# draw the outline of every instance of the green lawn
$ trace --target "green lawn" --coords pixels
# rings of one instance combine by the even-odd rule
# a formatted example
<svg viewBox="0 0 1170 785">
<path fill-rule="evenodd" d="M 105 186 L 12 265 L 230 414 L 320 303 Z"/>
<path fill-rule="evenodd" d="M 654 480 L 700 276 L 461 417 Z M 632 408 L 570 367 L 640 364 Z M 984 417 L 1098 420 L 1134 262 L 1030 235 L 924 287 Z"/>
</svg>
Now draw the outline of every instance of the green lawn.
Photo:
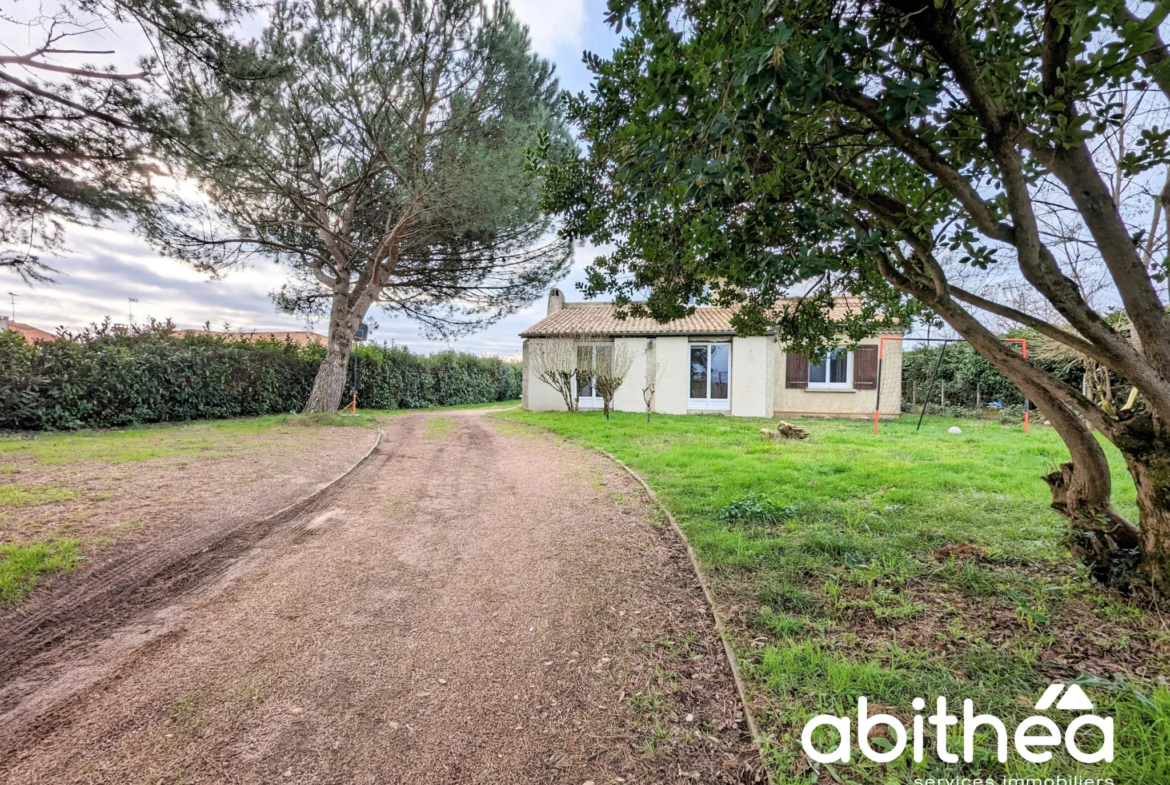
<svg viewBox="0 0 1170 785">
<path fill-rule="evenodd" d="M 493 416 L 530 423 L 614 454 L 642 474 L 676 516 L 713 581 L 716 598 L 729 614 L 740 664 L 751 686 L 753 704 L 769 741 L 766 752 L 777 782 L 908 783 L 916 777 L 1074 777 L 1113 777 L 1117 785 L 1170 783 L 1170 636 L 1160 614 L 1137 609 L 1087 583 L 1061 545 L 1064 523 L 1048 506 L 1048 487 L 1038 478 L 1068 456 L 1052 430 L 1035 426 L 1030 435 L 995 423 L 929 419 L 917 433 L 912 418 L 882 424 L 878 438 L 866 422 L 813 420 L 799 422 L 813 434 L 806 441 L 771 443 L 758 432 L 772 421 L 719 417 L 655 417 L 618 413 L 608 423 L 598 413 L 544 414 L 510 411 Z M 1010 747 L 1006 765 L 978 751 L 994 749 L 984 728 L 976 737 L 976 760 L 949 766 L 935 761 L 928 737 L 926 761 L 912 765 L 909 752 L 885 767 L 859 758 L 855 744 L 851 764 L 811 768 L 799 745 L 805 720 L 819 713 L 855 717 L 860 695 L 910 724 L 912 699 L 946 697 L 954 714 L 964 699 L 1004 720 L 1010 734 L 1050 683 L 1081 678 L 1100 715 L 1115 718 L 1116 759 L 1092 766 L 1077 763 L 1060 748 L 1048 764 L 1027 763 Z M 1134 516 L 1133 488 L 1117 457 L 1114 481 L 1117 508 Z M 1050 714 L 1063 729 L 1070 717 L 1054 709 Z M 1099 747 L 1085 735 L 1081 747 L 1090 751 Z M 951 436 L 946 428 L 958 424 L 964 434 Z M 827 735 L 820 748 L 836 746 Z"/>
</svg>

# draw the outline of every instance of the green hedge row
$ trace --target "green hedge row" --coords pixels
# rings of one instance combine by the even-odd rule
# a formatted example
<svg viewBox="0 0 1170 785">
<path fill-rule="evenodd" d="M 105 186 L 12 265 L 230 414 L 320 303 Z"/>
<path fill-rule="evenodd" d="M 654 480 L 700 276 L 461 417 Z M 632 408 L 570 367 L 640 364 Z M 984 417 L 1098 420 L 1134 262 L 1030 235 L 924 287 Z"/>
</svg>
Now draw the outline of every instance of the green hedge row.
<svg viewBox="0 0 1170 785">
<path fill-rule="evenodd" d="M 307 398 L 325 349 L 269 340 L 229 340 L 210 334 L 175 336 L 169 323 L 129 329 L 103 324 L 56 341 L 28 345 L 16 332 L 0 332 L 0 430 L 50 430 L 120 426 L 141 423 L 251 416 L 300 411 Z M 360 407 L 394 409 L 490 402 L 520 398 L 521 376 L 518 364 L 452 352 L 424 357 L 401 347 L 365 345 L 358 350 Z M 347 386 L 343 402 L 351 399 L 352 381 Z"/>
<path fill-rule="evenodd" d="M 903 353 L 903 375 L 902 394 L 904 406 L 921 406 L 930 388 L 930 403 L 941 407 L 945 398 L 946 408 L 982 408 L 993 402 L 1008 406 L 1022 407 L 1025 398 L 1014 385 L 968 344 L 959 342 L 947 346 L 932 390 L 929 383 L 943 348 L 938 345 L 916 348 Z M 1081 386 L 1081 367 L 1061 361 L 1033 359 L 1032 363 L 1056 375 L 1077 389 Z"/>
</svg>

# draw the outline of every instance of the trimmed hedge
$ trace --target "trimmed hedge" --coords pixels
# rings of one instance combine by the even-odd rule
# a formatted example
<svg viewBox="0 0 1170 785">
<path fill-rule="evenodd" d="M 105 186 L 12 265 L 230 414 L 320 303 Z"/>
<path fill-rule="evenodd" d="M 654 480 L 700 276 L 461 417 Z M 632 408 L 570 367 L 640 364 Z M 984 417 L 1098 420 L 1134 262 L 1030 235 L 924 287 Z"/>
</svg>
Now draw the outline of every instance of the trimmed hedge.
<svg viewBox="0 0 1170 785">
<path fill-rule="evenodd" d="M 127 329 L 106 324 L 58 340 L 30 345 L 12 331 L 0 332 L 0 428 L 10 430 L 49 430 L 121 426 L 142 423 L 253 416 L 300 411 L 304 404 L 325 351 L 321 346 L 302 347 L 272 340 L 226 340 L 221 336 L 191 333 L 178 338 L 169 324 Z M 395 409 L 491 402 L 520 397 L 521 373 L 518 364 L 454 352 L 422 357 L 398 346 L 367 345 L 359 347 L 359 404 L 365 408 Z M 342 402 L 348 401 L 353 389 L 350 380 Z"/>
</svg>

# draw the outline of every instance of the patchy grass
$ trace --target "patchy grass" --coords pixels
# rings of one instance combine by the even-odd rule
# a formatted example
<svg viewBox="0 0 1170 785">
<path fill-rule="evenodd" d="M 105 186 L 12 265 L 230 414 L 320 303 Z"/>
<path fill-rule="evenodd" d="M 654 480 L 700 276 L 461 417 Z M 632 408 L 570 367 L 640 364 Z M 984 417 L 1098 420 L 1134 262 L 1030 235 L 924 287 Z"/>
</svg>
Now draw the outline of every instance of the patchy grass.
<svg viewBox="0 0 1170 785">
<path fill-rule="evenodd" d="M 373 428 L 378 426 L 372 417 L 353 416 L 342 413 L 311 413 L 283 416 L 283 420 L 277 424 L 286 423 L 304 427 L 350 427 Z"/>
<path fill-rule="evenodd" d="M 35 587 L 37 575 L 67 569 L 80 553 L 90 554 L 132 538 L 144 539 L 144 531 L 160 521 L 169 526 L 192 500 L 218 499 L 231 504 L 233 496 L 219 493 L 225 486 L 239 486 L 271 479 L 265 460 L 292 477 L 307 471 L 298 460 L 322 444 L 356 440 L 337 436 L 333 426 L 377 428 L 374 418 L 346 418 L 338 416 L 283 415 L 243 419 L 159 424 L 121 429 L 0 436 L 0 543 L 5 550 L 2 604 L 16 603 Z M 146 512 L 145 517 L 124 512 L 124 502 Z"/>
<path fill-rule="evenodd" d="M 80 560 L 78 541 L 70 539 L 61 539 L 48 543 L 41 542 L 0 544 L 0 608 L 5 608 L 23 599 L 36 585 L 43 576 L 71 570 Z"/>
<path fill-rule="evenodd" d="M 719 601 L 729 612 L 738 655 L 768 742 L 767 754 L 777 782 L 905 783 L 925 777 L 1112 777 L 1117 785 L 1170 783 L 1170 634 L 1158 613 L 1133 607 L 1088 583 L 1061 544 L 1065 522 L 1048 507 L 1048 488 L 1039 478 L 1068 455 L 1052 430 L 1036 426 L 1030 435 L 993 423 L 932 419 L 917 433 L 911 419 L 885 423 L 875 438 L 866 422 L 811 420 L 799 422 L 812 436 L 802 442 L 763 441 L 758 430 L 771 421 L 720 417 L 654 417 L 616 412 L 608 424 L 600 414 L 533 413 L 514 411 L 493 416 L 534 424 L 616 455 L 642 474 L 676 516 L 710 575 Z M 800 748 L 805 721 L 820 713 L 855 717 L 861 695 L 910 724 L 912 699 L 946 697 L 953 710 L 969 697 L 978 712 L 993 713 L 1014 730 L 1050 683 L 1080 678 L 1098 713 L 1116 720 L 1116 758 L 1112 763 L 1080 764 L 1059 747 L 1049 763 L 1031 765 L 1011 751 L 1006 765 L 984 754 L 970 763 L 943 765 L 929 751 L 924 762 L 912 765 L 909 754 L 886 766 L 866 761 L 855 752 L 850 765 L 812 767 Z M 1135 516 L 1133 487 L 1116 452 L 1107 446 L 1113 460 L 1116 505 Z M 1071 717 L 1054 710 L 1050 716 L 1063 728 Z M 964 429 L 958 437 L 945 431 L 956 423 Z"/>
<path fill-rule="evenodd" d="M 450 419 L 439 416 L 427 418 L 424 427 L 425 436 L 429 438 L 436 438 L 445 436 L 454 431 L 456 426 Z"/>
<path fill-rule="evenodd" d="M 202 457 L 227 455 L 233 437 L 248 437 L 265 434 L 286 426 L 302 426 L 310 428 L 343 426 L 373 428 L 377 424 L 369 418 L 355 418 L 332 414 L 286 414 L 261 417 L 134 426 L 126 429 L 86 430 L 64 433 L 42 433 L 0 437 L 0 458 L 8 460 L 30 458 L 42 464 L 58 464 L 94 461 L 109 463 L 137 462 L 175 455 Z M 14 464 L 4 464 L 0 473 L 13 473 L 22 470 Z"/>
<path fill-rule="evenodd" d="M 400 409 L 358 409 L 359 414 L 367 413 L 381 417 L 394 416 L 406 414 L 442 411 L 473 410 L 483 409 L 494 410 L 511 408 L 520 406 L 520 400 L 507 400 L 498 402 L 484 403 L 463 404 L 440 407 L 431 407 Z"/>
<path fill-rule="evenodd" d="M 72 489 L 62 488 L 49 484 L 39 485 L 0 485 L 0 507 L 13 508 L 19 508 L 40 505 L 74 498 L 78 496 L 79 492 Z"/>
</svg>

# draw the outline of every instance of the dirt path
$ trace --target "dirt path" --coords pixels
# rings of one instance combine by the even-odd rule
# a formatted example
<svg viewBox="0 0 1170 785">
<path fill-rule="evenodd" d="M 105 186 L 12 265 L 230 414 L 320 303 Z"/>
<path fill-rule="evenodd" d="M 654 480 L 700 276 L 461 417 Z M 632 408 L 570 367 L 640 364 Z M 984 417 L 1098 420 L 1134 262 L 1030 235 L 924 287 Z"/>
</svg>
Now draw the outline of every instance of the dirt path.
<svg viewBox="0 0 1170 785">
<path fill-rule="evenodd" d="M 376 453 L 350 478 L 304 513 L 272 527 L 258 542 L 232 545 L 195 585 L 186 585 L 85 650 L 41 653 L 37 667 L 0 687 L 18 697 L 0 718 L 0 778 L 11 783 L 109 782 L 470 783 L 753 782 L 758 761 L 746 736 L 727 666 L 685 555 L 626 475 L 596 455 L 471 413 L 395 417 Z"/>
<path fill-rule="evenodd" d="M 26 460 L 22 474 L 67 481 L 70 476 L 108 490 L 113 498 L 99 503 L 84 498 L 46 508 L 7 511 L 0 529 L 6 537 L 20 528 L 16 513 L 32 514 L 51 521 L 43 535 L 71 535 L 82 539 L 86 560 L 75 572 L 60 577 L 22 603 L 0 612 L 0 723 L 12 712 L 28 711 L 24 698 L 62 670 L 70 674 L 69 691 L 83 686 L 71 665 L 80 657 L 88 658 L 94 644 L 144 611 L 164 606 L 180 593 L 200 585 L 273 530 L 292 521 L 292 515 L 270 519 L 330 485 L 372 449 L 378 438 L 375 430 L 363 428 L 274 427 L 249 436 L 198 424 L 159 433 L 146 445 L 147 430 L 134 435 L 139 448 L 154 446 L 175 453 L 144 463 L 121 464 L 86 461 L 42 466 Z M 174 442 L 200 437 L 219 454 L 211 458 L 174 447 Z M 112 531 L 111 543 L 94 545 L 94 535 Z M 84 521 L 68 530 L 59 525 L 76 514 Z M 129 530 L 117 523 L 130 517 L 143 523 Z M 86 682 L 100 677 L 103 670 L 90 667 Z"/>
</svg>

